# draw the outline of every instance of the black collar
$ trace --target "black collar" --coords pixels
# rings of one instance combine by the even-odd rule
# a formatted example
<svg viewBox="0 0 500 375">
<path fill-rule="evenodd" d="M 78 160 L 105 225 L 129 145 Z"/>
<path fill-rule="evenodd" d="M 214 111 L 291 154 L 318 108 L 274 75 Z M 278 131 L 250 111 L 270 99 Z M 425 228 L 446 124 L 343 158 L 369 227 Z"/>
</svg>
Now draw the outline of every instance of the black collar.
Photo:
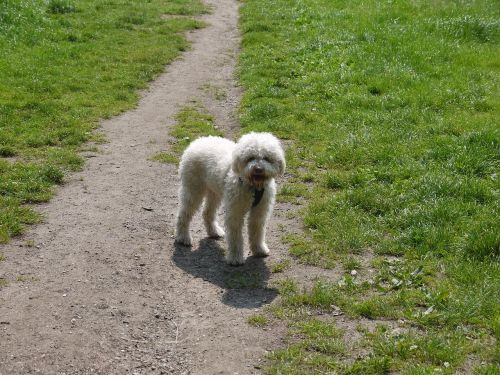
<svg viewBox="0 0 500 375">
<path fill-rule="evenodd" d="M 262 198 L 264 193 L 264 188 L 260 189 L 262 190 L 258 190 L 254 188 L 253 187 L 254 199 L 254 200 L 252 204 L 252 207 L 254 207 L 258 205 Z"/>
</svg>

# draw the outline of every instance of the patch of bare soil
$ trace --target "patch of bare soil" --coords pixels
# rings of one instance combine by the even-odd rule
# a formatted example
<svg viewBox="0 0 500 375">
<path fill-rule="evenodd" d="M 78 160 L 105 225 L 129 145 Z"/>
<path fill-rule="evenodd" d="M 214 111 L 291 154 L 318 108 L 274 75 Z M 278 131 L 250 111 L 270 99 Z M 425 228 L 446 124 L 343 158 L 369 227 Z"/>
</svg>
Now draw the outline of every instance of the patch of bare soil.
<svg viewBox="0 0 500 375">
<path fill-rule="evenodd" d="M 79 374 L 249 374 L 258 373 L 266 351 L 280 345 L 279 327 L 269 331 L 247 325 L 246 318 L 274 300 L 277 294 L 269 285 L 271 276 L 269 264 L 287 257 L 285 247 L 280 241 L 282 224 L 290 228 L 286 218 L 287 205 L 278 205 L 268 234 L 272 255 L 265 260 L 250 258 L 243 267 L 233 268 L 223 262 L 224 241 L 207 240 L 199 216 L 193 225 L 195 243 L 191 251 L 174 245 L 173 232 L 177 200 L 178 179 L 175 166 L 151 162 L 148 157 L 168 147 L 168 131 L 180 106 L 192 100 L 200 100 L 215 117 L 216 123 L 230 137 L 237 135 L 238 125 L 234 115 L 239 103 L 240 91 L 232 78 L 240 41 L 237 28 L 238 6 L 235 0 L 209 0 L 212 13 L 203 17 L 209 26 L 188 34 L 193 47 L 170 66 L 144 93 L 136 109 L 102 123 L 102 131 L 108 141 L 99 152 L 89 155 L 84 171 L 70 175 L 51 202 L 39 207 L 47 220 L 0 249 L 7 259 L 0 263 L 0 276 L 8 280 L 8 284 L 0 289 L 0 374 L 38 373 Z M 313 274 L 297 266 L 296 271 L 309 278 Z"/>
</svg>

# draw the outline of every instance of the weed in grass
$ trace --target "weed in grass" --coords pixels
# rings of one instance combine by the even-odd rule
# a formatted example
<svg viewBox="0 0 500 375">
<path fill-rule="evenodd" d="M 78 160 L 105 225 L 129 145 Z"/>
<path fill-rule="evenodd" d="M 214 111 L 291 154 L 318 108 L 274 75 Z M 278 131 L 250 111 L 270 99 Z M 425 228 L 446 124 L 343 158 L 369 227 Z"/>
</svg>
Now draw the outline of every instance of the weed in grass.
<svg viewBox="0 0 500 375">
<path fill-rule="evenodd" d="M 264 315 L 258 314 L 254 314 L 256 315 L 251 315 L 247 320 L 248 324 L 253 325 L 251 326 L 261 327 L 265 326 L 269 324 L 269 319 Z"/>
<path fill-rule="evenodd" d="M 301 181 L 305 183 L 311 183 L 315 182 L 315 178 L 314 174 L 310 173 L 306 173 L 300 177 Z"/>
<path fill-rule="evenodd" d="M 278 194 L 277 198 L 278 202 L 283 202 L 281 203 L 288 202 L 294 204 L 300 204 L 300 199 L 308 195 L 307 187 L 300 183 L 287 182 L 282 185 Z"/>
<path fill-rule="evenodd" d="M 106 137 L 103 133 L 95 132 L 88 135 L 90 141 L 98 145 L 103 144 L 104 144 L 107 142 Z"/>
<path fill-rule="evenodd" d="M 0 146 L 0 157 L 6 157 L 6 158 L 15 156 L 16 155 L 16 151 L 13 147 L 9 146 Z"/>
<path fill-rule="evenodd" d="M 313 242 L 308 238 L 290 233 L 282 237 L 284 242 L 289 244 L 289 253 L 299 258 L 299 260 L 305 263 L 322 267 L 328 269 L 334 268 L 337 263 L 337 257 L 330 255 L 325 258 L 318 257 L 317 254 L 329 251 L 329 249 L 320 244 Z M 291 218 L 297 217 L 294 214 Z"/>
<path fill-rule="evenodd" d="M 347 373 L 357 373 L 361 370 L 368 370 L 378 364 L 385 363 L 388 371 L 406 370 L 410 373 L 419 373 L 424 369 L 434 370 L 439 368 L 441 372 L 452 374 L 462 362 L 466 355 L 474 351 L 473 347 L 467 345 L 465 336 L 460 332 L 426 332 L 412 331 L 405 333 L 390 331 L 383 325 L 379 325 L 374 331 L 366 334 L 364 345 L 373 349 L 369 358 L 358 360 L 353 364 Z"/>
<path fill-rule="evenodd" d="M 265 371 L 268 374 L 288 374 L 292 375 L 330 373 L 338 373 L 339 366 L 337 361 L 326 355 L 312 351 L 313 352 L 308 351 L 302 344 L 292 344 L 285 349 L 273 352 L 269 356 L 273 363 L 273 365 L 266 368 Z"/>
<path fill-rule="evenodd" d="M 270 356 L 274 361 L 274 365 L 267 369 L 268 373 L 275 374 L 285 373 L 296 374 L 337 370 L 339 369 L 338 359 L 342 357 L 346 352 L 346 347 L 342 339 L 343 333 L 330 324 L 325 323 L 321 321 L 313 319 L 308 321 L 295 323 L 292 329 L 293 341 L 302 338 L 301 342 L 291 344 L 285 349 L 273 352 Z"/>
<path fill-rule="evenodd" d="M 370 375 L 389 374 L 391 371 L 391 365 L 392 359 L 385 357 L 377 357 L 369 356 L 363 359 L 358 360 L 351 366 L 346 366 L 345 373 L 347 375 Z"/>
<path fill-rule="evenodd" d="M 347 257 L 342 260 L 342 263 L 345 271 L 350 273 L 354 270 L 355 271 L 357 271 L 362 268 L 361 264 L 359 260 L 353 257 Z"/>
<path fill-rule="evenodd" d="M 302 334 L 311 339 L 326 338 L 336 339 L 343 337 L 343 332 L 334 326 L 326 322 L 321 321 L 316 319 L 314 319 L 304 322 L 299 322 L 293 325 L 299 334 Z"/>
<path fill-rule="evenodd" d="M 291 267 L 291 263 L 290 260 L 284 260 L 279 262 L 278 262 L 271 265 L 271 272 L 274 273 L 280 273 Z"/>
<path fill-rule="evenodd" d="M 74 12 L 76 11 L 76 8 L 72 1 L 66 0 L 50 0 L 48 4 L 48 12 L 54 14 L 62 14 Z"/>
<path fill-rule="evenodd" d="M 19 198 L 9 197 L 3 197 L 0 193 L 0 243 L 7 243 L 11 235 L 19 235 L 24 231 L 25 225 L 37 223 L 41 220 L 41 216 L 33 210 L 21 205 Z"/>
<path fill-rule="evenodd" d="M 154 155 L 150 158 L 150 160 L 157 161 L 161 163 L 178 164 L 179 162 L 179 157 L 175 155 L 173 155 L 167 152 L 161 152 Z"/>
<path fill-rule="evenodd" d="M 370 319 L 385 318 L 397 319 L 402 317 L 402 313 L 395 297 L 379 296 L 375 295 L 367 299 L 354 302 L 350 309 L 352 314 Z"/>
</svg>

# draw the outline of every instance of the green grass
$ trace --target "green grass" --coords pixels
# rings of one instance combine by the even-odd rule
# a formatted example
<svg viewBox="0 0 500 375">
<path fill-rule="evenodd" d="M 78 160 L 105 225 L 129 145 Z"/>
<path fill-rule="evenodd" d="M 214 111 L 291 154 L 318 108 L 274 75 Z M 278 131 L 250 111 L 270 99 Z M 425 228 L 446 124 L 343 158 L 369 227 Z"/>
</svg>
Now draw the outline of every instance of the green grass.
<svg viewBox="0 0 500 375">
<path fill-rule="evenodd" d="M 338 363 L 332 358 L 339 357 L 345 357 L 347 348 L 343 340 L 344 333 L 329 322 L 324 322 L 316 319 L 312 319 L 296 323 L 291 327 L 289 341 L 293 342 L 284 350 L 276 351 L 271 354 L 271 358 L 274 363 L 274 367 L 266 369 L 269 374 L 297 374 L 334 373 L 339 370 Z"/>
<path fill-rule="evenodd" d="M 438 371 L 447 374 L 454 374 L 456 369 L 463 361 L 465 356 L 471 353 L 481 355 L 476 344 L 484 338 L 476 336 L 472 339 L 460 330 L 456 331 L 437 332 L 430 330 L 424 334 L 410 329 L 406 332 L 391 331 L 385 324 L 379 324 L 372 332 L 366 333 L 366 338 L 363 345 L 373 349 L 371 356 L 364 359 L 358 359 L 352 364 L 346 367 L 346 373 L 353 374 L 380 373 L 384 370 L 388 371 L 396 369 L 402 373 L 409 374 L 424 374 Z M 482 345 L 490 345 L 493 343 L 486 341 Z"/>
<path fill-rule="evenodd" d="M 446 315 L 443 305 L 438 303 L 444 296 L 428 295 L 414 291 L 401 291 L 396 294 L 367 295 L 370 287 L 367 283 L 358 285 L 348 276 L 343 283 L 320 280 L 310 291 L 300 290 L 292 280 L 283 280 L 280 287 L 281 303 L 271 309 L 274 317 L 286 320 L 291 327 L 290 331 L 291 335 L 285 348 L 275 350 L 271 355 L 272 365 L 267 369 L 270 374 L 291 373 L 320 373 L 328 369 L 347 374 L 377 374 L 391 372 L 413 374 L 427 373 L 437 370 L 452 374 L 463 366 L 471 367 L 465 362 L 473 357 L 478 368 L 482 362 L 493 365 L 497 356 L 494 338 L 489 330 L 479 324 L 465 321 L 463 315 L 452 323 Z M 345 314 L 355 322 L 360 318 L 377 319 L 398 322 L 396 329 L 390 329 L 386 323 L 379 323 L 373 328 L 368 328 L 360 323 L 358 329 L 362 337 L 356 340 L 349 339 L 343 334 L 337 334 L 334 339 L 325 340 L 325 337 L 296 335 L 293 327 L 303 325 L 316 315 L 323 319 L 339 311 Z M 323 335 L 330 331 L 339 332 L 334 320 L 321 321 L 318 331 Z M 336 350 L 318 349 L 328 344 L 333 346 Z M 356 356 L 363 351 L 369 355 Z"/>
<path fill-rule="evenodd" d="M 461 370 L 480 372 L 498 365 L 499 358 L 494 343 L 500 334 L 500 235 L 499 188 L 500 132 L 499 127 L 500 9 L 494 1 L 461 2 L 441 1 L 430 4 L 424 1 L 246 0 L 241 10 L 242 48 L 239 76 L 245 92 L 242 102 L 241 120 L 244 131 L 270 131 L 293 144 L 287 154 L 290 177 L 280 195 L 279 200 L 304 204 L 305 234 L 287 234 L 291 254 L 302 262 L 333 269 L 340 262 L 347 274 L 330 282 L 318 282 L 310 291 L 294 291 L 273 311 L 285 320 L 303 319 L 302 311 L 328 311 L 330 305 L 340 306 L 353 321 L 363 318 L 410 322 L 415 328 L 407 342 L 435 338 L 437 346 L 447 346 L 440 359 L 432 359 L 432 344 L 409 356 L 409 368 L 403 366 L 407 358 L 397 352 L 376 351 L 382 334 L 364 340 L 370 356 L 363 362 L 350 363 L 348 359 L 323 353 L 317 365 L 306 364 L 311 372 L 371 373 L 398 372 L 412 374 L 428 373 L 438 366 L 446 374 Z M 274 359 L 268 373 L 282 373 L 309 349 L 297 350 L 300 341 L 285 348 L 286 355 Z M 362 257 L 371 258 L 372 276 L 353 277 L 347 272 L 361 265 Z M 316 351 L 308 352 L 315 359 Z"/>
<path fill-rule="evenodd" d="M 279 273 L 283 272 L 291 267 L 291 263 L 290 260 L 285 260 L 271 264 L 271 272 L 274 273 Z"/>
<path fill-rule="evenodd" d="M 203 26 L 200 22 L 190 18 L 161 18 L 165 14 L 198 14 L 205 10 L 199 0 L 154 0 L 135 2 L 119 0 L 113 1 L 32 0 L 26 1 L 4 0 L 0 4 L 0 110 L 0 242 L 7 242 L 9 238 L 22 232 L 26 224 L 34 223 L 41 218 L 25 204 L 47 201 L 51 197 L 53 185 L 62 183 L 64 172 L 80 169 L 83 162 L 78 153 L 82 143 L 101 140 L 91 132 L 98 126 L 99 119 L 110 117 L 132 107 L 138 100 L 138 91 L 162 71 L 165 64 L 171 61 L 188 45 L 181 32 Z"/>
<path fill-rule="evenodd" d="M 159 152 L 151 157 L 150 160 L 156 161 L 161 163 L 174 164 L 178 164 L 179 162 L 179 156 L 177 155 L 172 154 L 168 152 Z"/>
<path fill-rule="evenodd" d="M 223 136 L 223 133 L 215 127 L 213 116 L 203 107 L 198 103 L 191 105 L 186 105 L 180 109 L 176 116 L 176 124 L 170 129 L 170 135 L 174 138 L 170 145 L 170 151 L 157 153 L 150 158 L 153 160 L 164 163 L 178 164 L 181 156 L 183 152 L 191 142 L 200 137 L 207 136 Z"/>
<path fill-rule="evenodd" d="M 247 320 L 248 324 L 249 324 L 256 327 L 263 327 L 269 324 L 269 318 L 264 315 L 260 314 L 253 314 L 255 315 L 251 315 Z"/>
</svg>

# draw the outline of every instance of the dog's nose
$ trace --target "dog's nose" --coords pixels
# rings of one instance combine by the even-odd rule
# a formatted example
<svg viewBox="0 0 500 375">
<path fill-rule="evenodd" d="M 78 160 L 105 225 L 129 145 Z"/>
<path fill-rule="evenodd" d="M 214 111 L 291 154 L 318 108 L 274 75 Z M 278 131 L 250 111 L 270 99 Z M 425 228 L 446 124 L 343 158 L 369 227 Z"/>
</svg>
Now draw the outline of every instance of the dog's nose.
<svg viewBox="0 0 500 375">
<path fill-rule="evenodd" d="M 254 169 L 254 173 L 259 174 L 263 174 L 264 172 L 264 168 L 259 166 L 256 166 Z"/>
</svg>

